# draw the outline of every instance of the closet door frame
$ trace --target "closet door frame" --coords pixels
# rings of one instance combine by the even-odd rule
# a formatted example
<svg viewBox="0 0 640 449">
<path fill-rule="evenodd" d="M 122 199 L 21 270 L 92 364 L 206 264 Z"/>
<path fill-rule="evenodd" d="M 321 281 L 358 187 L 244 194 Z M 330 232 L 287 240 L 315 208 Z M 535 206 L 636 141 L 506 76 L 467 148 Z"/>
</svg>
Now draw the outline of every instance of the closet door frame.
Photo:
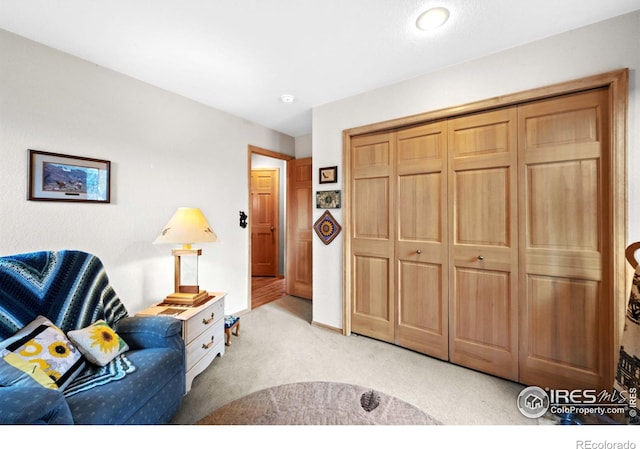
<svg viewBox="0 0 640 449">
<path fill-rule="evenodd" d="M 605 268 L 611 281 L 609 294 L 613 297 L 612 308 L 612 358 L 609 362 L 614 373 L 617 362 L 617 354 L 624 322 L 628 287 L 633 273 L 625 260 L 625 250 L 627 243 L 627 177 L 626 150 L 628 91 L 628 68 L 618 70 L 565 82 L 483 100 L 462 105 L 344 130 L 343 135 L 343 164 L 346 181 L 351 179 L 350 155 L 351 139 L 356 136 L 376 132 L 387 131 L 437 120 L 452 118 L 461 115 L 521 104 L 526 102 L 543 99 L 604 87 L 609 88 L 610 112 L 610 147 L 611 151 L 609 172 L 606 178 L 610 180 L 611 201 L 605 215 L 611 222 L 613 248 L 610 254 L 611 266 Z M 343 194 L 345 235 L 343 253 L 343 335 L 351 335 L 351 296 L 353 289 L 351 275 L 351 252 L 350 239 L 352 231 L 349 226 L 350 220 L 351 199 L 350 182 L 345 182 Z"/>
</svg>

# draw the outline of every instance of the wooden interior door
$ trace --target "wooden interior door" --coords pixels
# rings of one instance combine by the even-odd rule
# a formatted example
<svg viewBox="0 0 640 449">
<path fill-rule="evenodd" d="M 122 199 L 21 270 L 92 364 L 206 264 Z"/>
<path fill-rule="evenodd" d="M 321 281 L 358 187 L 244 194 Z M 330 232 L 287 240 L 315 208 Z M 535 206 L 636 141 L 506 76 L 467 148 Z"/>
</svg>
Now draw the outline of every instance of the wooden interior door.
<svg viewBox="0 0 640 449">
<path fill-rule="evenodd" d="M 446 122 L 439 122 L 398 131 L 396 159 L 397 171 L 397 244 L 396 249 L 397 267 L 397 313 L 396 344 L 442 359 L 448 360 L 448 239 L 447 204 L 447 155 Z"/>
<path fill-rule="evenodd" d="M 352 203 L 350 223 L 352 229 L 350 247 L 352 289 L 351 290 L 351 331 L 389 342 L 394 342 L 395 298 L 394 260 L 395 223 L 392 218 L 395 207 L 393 156 L 394 152 L 394 138 L 392 132 L 354 137 L 351 141 L 351 176 L 350 183 Z"/>
<path fill-rule="evenodd" d="M 517 117 L 515 107 L 501 110 L 476 114 L 450 120 L 448 129 L 450 233 L 450 360 L 455 363 L 512 380 L 518 380 L 518 310 L 517 193 Z"/>
<path fill-rule="evenodd" d="M 249 219 L 251 226 L 251 246 L 252 276 L 278 276 L 279 244 L 278 220 L 279 214 L 279 174 L 277 169 L 251 170 L 251 215 Z"/>
<path fill-rule="evenodd" d="M 603 89 L 524 105 L 519 108 L 520 194 L 521 283 L 520 356 L 521 383 L 545 387 L 573 389 L 584 388 L 610 389 L 612 382 L 612 300 L 606 267 L 611 267 L 612 230 L 610 221 L 604 218 L 613 199 L 608 189 L 609 157 L 608 90 Z"/>
<path fill-rule="evenodd" d="M 311 300 L 313 279 L 312 274 L 312 239 L 313 235 L 312 225 L 313 198 L 312 189 L 312 158 L 293 159 L 287 163 L 287 250 L 286 273 L 286 293 L 292 295 Z"/>
</svg>

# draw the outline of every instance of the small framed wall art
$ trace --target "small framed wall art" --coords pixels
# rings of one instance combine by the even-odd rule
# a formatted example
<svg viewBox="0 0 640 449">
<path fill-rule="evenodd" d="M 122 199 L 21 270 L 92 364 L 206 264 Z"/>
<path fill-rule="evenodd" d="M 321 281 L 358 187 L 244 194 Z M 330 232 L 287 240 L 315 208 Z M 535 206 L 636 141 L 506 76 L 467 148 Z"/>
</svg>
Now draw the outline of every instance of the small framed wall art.
<svg viewBox="0 0 640 449">
<path fill-rule="evenodd" d="M 316 208 L 329 209 L 335 209 L 341 207 L 341 190 L 335 190 L 333 191 L 316 191 Z"/>
<path fill-rule="evenodd" d="M 332 167 L 325 167 L 319 169 L 319 184 L 332 183 L 337 183 L 337 173 L 338 169 L 337 165 Z"/>
<path fill-rule="evenodd" d="M 329 211 L 325 209 L 325 211 L 314 224 L 314 229 L 316 233 L 322 242 L 327 245 L 333 241 L 341 231 L 341 227 Z"/>
<path fill-rule="evenodd" d="M 28 199 L 35 201 L 60 201 L 110 203 L 110 161 L 33 150 L 29 150 L 29 176 Z"/>
</svg>

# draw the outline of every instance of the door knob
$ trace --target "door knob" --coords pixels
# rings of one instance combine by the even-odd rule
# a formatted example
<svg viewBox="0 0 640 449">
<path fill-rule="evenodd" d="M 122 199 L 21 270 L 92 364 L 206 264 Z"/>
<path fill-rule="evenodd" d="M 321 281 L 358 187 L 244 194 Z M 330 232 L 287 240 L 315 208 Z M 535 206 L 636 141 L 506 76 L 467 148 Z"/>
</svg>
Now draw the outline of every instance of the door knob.
<svg viewBox="0 0 640 449">
<path fill-rule="evenodd" d="M 274 231 L 275 228 L 272 226 L 270 228 L 271 231 Z"/>
</svg>

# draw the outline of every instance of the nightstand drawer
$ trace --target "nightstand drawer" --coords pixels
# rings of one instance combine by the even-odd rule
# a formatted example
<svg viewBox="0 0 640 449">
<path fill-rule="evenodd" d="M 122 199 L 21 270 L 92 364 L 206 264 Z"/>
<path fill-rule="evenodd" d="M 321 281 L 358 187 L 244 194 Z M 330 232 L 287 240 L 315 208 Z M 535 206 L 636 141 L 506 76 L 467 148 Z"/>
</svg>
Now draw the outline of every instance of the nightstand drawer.
<svg viewBox="0 0 640 449">
<path fill-rule="evenodd" d="M 224 354 L 224 349 L 225 347 L 223 338 L 220 342 L 216 336 L 215 340 L 217 341 L 211 349 L 207 350 L 205 354 L 197 361 L 193 365 L 186 373 L 186 382 L 189 390 L 194 378 L 208 367 L 217 356 Z"/>
<path fill-rule="evenodd" d="M 187 364 L 186 369 L 189 370 L 203 358 L 207 357 L 211 353 L 215 355 L 219 352 L 220 344 L 224 345 L 224 326 L 217 326 L 213 327 L 210 327 L 185 346 Z"/>
<path fill-rule="evenodd" d="M 197 337 L 215 324 L 219 320 L 224 318 L 224 302 L 220 301 L 215 301 L 215 302 L 201 311 L 191 319 L 190 319 L 184 323 L 184 341 L 188 344 Z"/>
</svg>

